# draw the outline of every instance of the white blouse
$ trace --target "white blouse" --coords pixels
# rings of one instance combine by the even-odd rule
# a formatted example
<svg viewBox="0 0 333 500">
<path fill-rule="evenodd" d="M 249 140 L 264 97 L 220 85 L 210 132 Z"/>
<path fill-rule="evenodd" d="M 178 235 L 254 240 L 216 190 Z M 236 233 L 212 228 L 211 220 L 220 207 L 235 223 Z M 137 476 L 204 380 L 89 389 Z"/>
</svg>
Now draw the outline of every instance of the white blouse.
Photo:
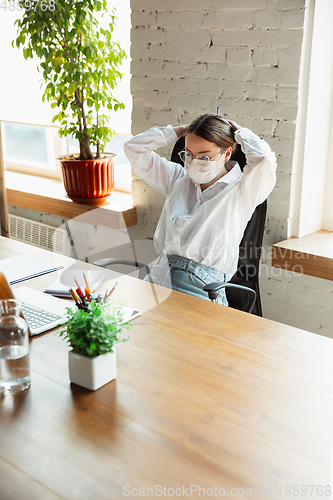
<svg viewBox="0 0 333 500">
<path fill-rule="evenodd" d="M 157 253 L 172 254 L 182 256 L 225 273 L 229 281 L 237 269 L 240 242 L 247 224 L 257 206 L 265 200 L 274 187 L 276 180 L 276 158 L 268 144 L 246 128 L 240 128 L 235 133 L 235 139 L 241 146 L 248 162 L 242 172 L 237 162 L 229 162 L 226 166 L 229 172 L 204 191 L 189 177 L 185 168 L 158 155 L 154 150 L 174 141 L 178 138 L 172 126 L 155 127 L 130 139 L 124 146 L 125 153 L 130 162 L 134 172 L 160 193 L 167 197 L 155 232 L 154 243 Z"/>
</svg>

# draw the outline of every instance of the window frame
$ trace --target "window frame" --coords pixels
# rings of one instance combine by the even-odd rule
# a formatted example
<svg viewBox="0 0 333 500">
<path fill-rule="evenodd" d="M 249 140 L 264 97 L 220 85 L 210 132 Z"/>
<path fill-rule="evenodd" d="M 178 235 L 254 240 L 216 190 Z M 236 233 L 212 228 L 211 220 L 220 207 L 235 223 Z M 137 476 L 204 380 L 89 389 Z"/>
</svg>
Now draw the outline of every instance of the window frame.
<svg viewBox="0 0 333 500">
<path fill-rule="evenodd" d="M 330 144 L 333 137 L 333 122 L 332 117 L 333 95 L 333 3 L 329 0 L 308 0 L 306 6 L 305 29 L 302 53 L 299 93 L 299 113 L 298 113 L 293 164 L 293 177 L 291 207 L 291 221 L 288 232 L 288 237 L 294 236 L 300 238 L 323 229 L 333 229 L 333 221 L 330 216 L 333 210 L 332 196 L 333 192 L 333 164 L 331 157 L 333 150 Z"/>
<path fill-rule="evenodd" d="M 28 123 L 17 122 L 6 120 L 1 120 L 0 124 L 1 128 L 2 145 L 5 170 L 39 176 L 58 180 L 62 180 L 62 176 L 60 163 L 55 159 L 59 156 L 66 154 L 66 141 L 60 138 L 58 133 L 59 127 L 53 126 L 43 125 Z M 7 157 L 6 146 L 6 136 L 5 123 L 11 123 L 29 126 L 41 127 L 46 129 L 47 137 L 47 148 L 48 162 L 39 165 L 32 161 L 22 161 Z M 54 163 L 54 168 L 50 167 L 53 165 Z"/>
<path fill-rule="evenodd" d="M 322 227 L 324 230 L 333 231 L 333 103 L 332 105 L 331 117 L 330 128 L 330 134 L 328 151 L 327 166 L 326 182 L 325 197 L 323 217 L 323 223 Z M 333 56 L 333 50 L 332 52 L 332 58 Z"/>
</svg>

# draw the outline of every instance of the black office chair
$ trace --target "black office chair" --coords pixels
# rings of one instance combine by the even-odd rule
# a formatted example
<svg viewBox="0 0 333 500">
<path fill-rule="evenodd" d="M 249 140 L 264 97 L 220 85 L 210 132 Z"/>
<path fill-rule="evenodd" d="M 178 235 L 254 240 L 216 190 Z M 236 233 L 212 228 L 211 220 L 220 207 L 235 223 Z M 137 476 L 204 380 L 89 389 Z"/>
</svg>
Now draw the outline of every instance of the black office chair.
<svg viewBox="0 0 333 500">
<path fill-rule="evenodd" d="M 212 301 L 216 299 L 214 292 L 223 287 L 226 288 L 226 293 L 228 301 L 230 307 L 262 316 L 262 311 L 259 286 L 259 269 L 261 252 L 267 208 L 267 199 L 262 204 L 258 205 L 246 227 L 243 237 L 240 244 L 240 250 L 237 270 L 233 277 L 227 284 L 217 283 L 215 287 L 211 284 L 204 287 L 205 291 L 209 292 L 209 296 Z M 177 141 L 174 146 L 171 156 L 171 161 L 184 165 L 178 154 L 185 146 L 185 138 L 181 137 Z M 235 151 L 230 159 L 238 162 L 242 171 L 246 163 L 246 158 L 238 143 Z M 255 295 L 247 290 L 255 291 Z"/>
</svg>

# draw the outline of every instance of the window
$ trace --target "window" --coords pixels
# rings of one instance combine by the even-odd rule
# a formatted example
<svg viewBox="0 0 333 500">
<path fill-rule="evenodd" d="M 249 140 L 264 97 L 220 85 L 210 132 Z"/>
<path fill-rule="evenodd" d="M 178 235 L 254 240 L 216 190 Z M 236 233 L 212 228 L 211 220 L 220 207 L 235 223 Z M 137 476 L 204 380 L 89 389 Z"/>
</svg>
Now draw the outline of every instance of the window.
<svg viewBox="0 0 333 500">
<path fill-rule="evenodd" d="M 0 111 L 1 131 L 5 164 L 5 169 L 27 173 L 61 179 L 61 170 L 59 162 L 55 158 L 69 152 L 78 152 L 76 141 L 59 138 L 58 128 L 52 125 L 53 110 L 48 102 L 42 103 L 42 92 L 40 88 L 40 75 L 37 71 L 38 59 L 31 59 L 27 61 L 23 58 L 22 51 L 11 46 L 11 42 L 16 36 L 16 28 L 13 22 L 22 15 L 18 10 L 9 10 L 6 0 L 1 4 L 0 19 L 1 67 L 6 69 L 0 80 Z M 130 46 L 130 9 L 129 0 L 113 0 L 109 2 L 110 8 L 115 7 L 118 20 L 114 32 L 114 37 L 118 40 L 128 56 L 121 66 L 121 71 L 125 76 L 117 86 L 114 93 L 117 99 L 125 103 L 126 109 L 111 113 L 110 126 L 115 130 L 116 134 L 106 146 L 105 151 L 111 151 L 117 154 L 115 165 L 115 186 L 116 190 L 131 191 L 131 169 L 122 152 L 122 145 L 130 135 L 131 121 L 130 68 L 129 50 Z"/>
<path fill-rule="evenodd" d="M 322 229 L 333 231 L 333 150 L 332 144 L 333 134 L 333 7 L 332 0 L 309 0 L 306 13 L 306 29 L 302 55 L 302 67 L 300 87 L 300 101 L 299 105 L 300 113 L 298 118 L 294 166 L 294 208 L 292 230 L 292 236 L 302 237 Z"/>
<path fill-rule="evenodd" d="M 61 167 L 56 157 L 66 153 L 65 142 L 60 139 L 58 132 L 58 128 L 11 122 L 1 122 L 1 133 L 5 166 L 6 170 L 31 174 L 39 175 L 52 178 L 61 179 Z"/>
</svg>

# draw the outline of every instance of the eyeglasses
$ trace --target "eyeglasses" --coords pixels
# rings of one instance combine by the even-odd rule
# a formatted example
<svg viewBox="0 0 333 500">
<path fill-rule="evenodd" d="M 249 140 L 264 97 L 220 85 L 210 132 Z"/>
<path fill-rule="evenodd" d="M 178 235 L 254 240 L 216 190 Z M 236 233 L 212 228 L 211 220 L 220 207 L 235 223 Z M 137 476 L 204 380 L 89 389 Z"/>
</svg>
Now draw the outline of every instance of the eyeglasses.
<svg viewBox="0 0 333 500">
<path fill-rule="evenodd" d="M 194 156 L 186 151 L 184 150 L 178 153 L 179 156 L 182 161 L 185 162 L 185 159 L 194 160 L 194 159 L 198 160 L 199 164 L 203 166 L 208 165 L 210 161 L 213 161 L 219 154 L 223 153 L 228 149 L 223 149 L 218 153 L 211 158 L 205 155 L 198 155 Z"/>
</svg>

